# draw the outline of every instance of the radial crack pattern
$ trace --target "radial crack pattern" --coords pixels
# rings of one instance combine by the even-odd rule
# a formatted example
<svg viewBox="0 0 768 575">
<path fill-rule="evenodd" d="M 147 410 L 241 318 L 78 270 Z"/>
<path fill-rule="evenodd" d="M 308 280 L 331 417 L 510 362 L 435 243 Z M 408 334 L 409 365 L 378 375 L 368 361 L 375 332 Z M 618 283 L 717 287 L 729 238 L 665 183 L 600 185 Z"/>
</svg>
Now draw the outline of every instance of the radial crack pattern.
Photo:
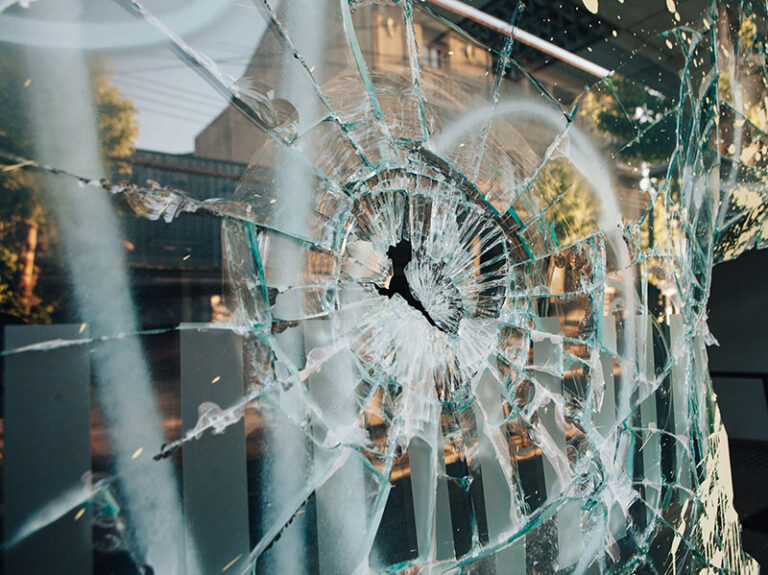
<svg viewBox="0 0 768 575">
<path fill-rule="evenodd" d="M 707 367 L 707 303 L 713 265 L 764 245 L 768 234 L 767 6 L 757 2 L 666 2 L 665 11 L 613 2 L 486 2 L 492 21 L 449 3 L 378 0 L 258 0 L 236 8 L 258 16 L 245 66 L 230 74 L 242 48 L 224 38 L 210 44 L 220 57 L 207 56 L 204 37 L 177 30 L 185 20 L 132 0 L 118 2 L 148 46 L 158 39 L 184 72 L 183 87 L 156 86 L 201 107 L 206 96 L 185 88 L 195 82 L 223 96 L 225 109 L 196 136 L 196 155 L 173 156 L 173 162 L 202 162 L 192 171 L 124 152 L 109 154 L 115 177 L 102 177 L 97 161 L 83 166 L 65 145 L 80 127 L 67 110 L 109 111 L 106 86 L 79 107 L 55 99 L 61 85 L 77 88 L 27 47 L 28 70 L 49 70 L 42 78 L 7 70 L 9 99 L 39 88 L 27 106 L 36 119 L 28 133 L 0 116 L 1 183 L 10 198 L 45 187 L 37 212 L 19 201 L 2 217 L 0 236 L 9 242 L 36 221 L 59 226 L 41 237 L 64 252 L 82 335 L 36 339 L 1 350 L 9 375 L 24 357 L 95 352 L 92 448 L 104 456 L 82 481 L 17 514 L 12 503 L 4 546 L 18 550 L 60 522 L 90 521 L 97 556 L 119 553 L 136 570 L 168 573 L 461 574 L 757 573 L 757 564 L 742 549 L 739 521 L 733 507 L 727 441 Z M 181 269 L 204 277 L 213 321 L 201 324 L 195 314 L 205 289 L 164 274 L 186 308 L 170 326 L 128 317 L 122 324 L 94 298 L 110 283 L 86 270 L 83 245 L 94 249 L 91 260 L 139 275 Z M 90 206 L 112 204 L 127 228 L 157 221 L 142 245 L 112 230 L 101 247 L 82 225 L 74 198 Z M 87 3 L 79 25 L 41 9 L 25 16 L 28 2 L 0 2 L 0 15 L 68 31 L 68 42 L 85 30 L 114 31 L 130 23 L 100 29 L 105 13 Z M 0 254 L 16 283 L 1 286 L 0 303 L 18 298 L 33 316 L 34 233 L 19 251 Z M 528 29 L 579 53 L 611 71 L 598 77 L 567 67 L 567 53 L 534 51 Z M 88 121 L 94 158 L 120 126 L 112 115 Z M 173 371 L 162 361 L 175 357 L 173 387 L 144 375 L 141 339 L 155 374 Z M 193 183 L 198 176 L 228 184 L 202 194 Z M 128 165 L 139 173 L 142 160 L 152 178 L 129 182 Z M 181 252 L 164 233 L 187 228 Z M 161 251 L 166 258 L 147 265 L 135 253 Z M 143 380 L 129 388 L 118 385 L 118 373 Z M 132 309 L 127 289 L 120 292 L 122 315 Z M 138 363 L 125 365 L 122 339 Z M 168 354 L 151 342 L 172 337 Z M 159 445 L 133 445 L 146 435 Z"/>
</svg>

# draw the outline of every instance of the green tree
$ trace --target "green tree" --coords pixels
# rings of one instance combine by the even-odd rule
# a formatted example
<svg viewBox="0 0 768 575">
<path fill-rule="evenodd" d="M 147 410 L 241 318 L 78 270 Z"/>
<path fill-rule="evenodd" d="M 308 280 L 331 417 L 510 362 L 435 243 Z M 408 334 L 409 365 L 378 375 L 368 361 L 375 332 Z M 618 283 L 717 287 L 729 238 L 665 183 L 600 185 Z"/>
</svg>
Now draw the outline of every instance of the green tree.
<svg viewBox="0 0 768 575">
<path fill-rule="evenodd" d="M 54 222 L 41 196 L 41 177 L 21 164 L 0 165 L 0 313 L 17 317 L 24 321 L 39 323 L 49 322 L 58 302 L 55 294 L 46 292 L 46 286 L 37 281 L 40 274 L 55 272 L 52 258 L 45 258 L 48 263 L 41 263 L 40 254 L 50 254 L 57 234 Z M 22 55 L 4 47 L 0 68 L 0 151 L 13 155 L 28 158 L 34 157 L 33 141 L 26 107 L 29 91 L 34 89 L 34 79 L 29 77 L 22 64 Z M 92 95 L 97 115 L 101 152 L 106 162 L 132 154 L 138 130 L 135 107 L 111 82 L 111 74 L 103 61 L 98 60 L 93 63 L 91 75 Z M 129 165 L 118 161 L 113 170 L 124 173 L 130 170 Z M 41 265 L 48 265 L 51 269 L 41 270 Z"/>
<path fill-rule="evenodd" d="M 103 60 L 96 60 L 92 67 L 92 86 L 97 117 L 100 142 L 102 156 L 106 162 L 114 162 L 116 171 L 122 174 L 130 173 L 130 165 L 118 160 L 133 154 L 135 148 L 134 144 L 138 133 L 138 124 L 136 118 L 137 111 L 132 101 L 124 97 L 116 86 L 112 85 L 112 74 Z"/>
<path fill-rule="evenodd" d="M 589 119 L 591 127 L 611 141 L 610 148 L 620 160 L 640 159 L 651 164 L 668 161 L 676 145 L 675 117 L 670 113 L 671 101 L 661 93 L 629 79 L 617 75 L 589 91 L 581 106 L 581 115 Z"/>
<path fill-rule="evenodd" d="M 548 160 L 542 168 L 533 183 L 531 196 L 537 198 L 539 205 L 537 209 L 545 214 L 541 220 L 547 230 L 545 234 L 559 245 L 564 246 L 580 240 L 597 231 L 596 224 L 600 207 L 594 191 L 584 176 L 566 158 L 561 157 Z"/>
</svg>

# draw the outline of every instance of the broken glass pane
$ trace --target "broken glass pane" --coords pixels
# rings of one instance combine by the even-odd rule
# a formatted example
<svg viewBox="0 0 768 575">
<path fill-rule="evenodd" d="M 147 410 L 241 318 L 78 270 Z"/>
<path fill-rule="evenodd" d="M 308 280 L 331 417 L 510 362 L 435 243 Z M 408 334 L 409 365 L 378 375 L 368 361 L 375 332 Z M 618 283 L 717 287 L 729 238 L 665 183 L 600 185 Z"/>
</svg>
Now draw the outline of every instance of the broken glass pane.
<svg viewBox="0 0 768 575">
<path fill-rule="evenodd" d="M 766 4 L 705 1 L 632 5 L 607 0 L 510 2 L 441 0 L 141 1 L 0 2 L 1 184 L 0 304 L 3 315 L 3 548 L 6 573 L 42 573 L 56 558 L 72 573 L 695 573 L 757 573 L 757 563 L 742 550 L 739 519 L 733 507 L 728 444 L 707 368 L 707 301 L 713 265 L 765 244 L 767 134 Z"/>
</svg>

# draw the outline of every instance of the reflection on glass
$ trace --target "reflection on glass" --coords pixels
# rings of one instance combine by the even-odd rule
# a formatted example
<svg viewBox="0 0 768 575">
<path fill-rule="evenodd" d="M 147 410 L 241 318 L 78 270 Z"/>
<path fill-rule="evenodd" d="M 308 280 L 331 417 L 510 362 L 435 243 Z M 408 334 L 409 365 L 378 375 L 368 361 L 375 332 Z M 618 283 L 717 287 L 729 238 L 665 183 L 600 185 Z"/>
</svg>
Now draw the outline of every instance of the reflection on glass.
<svg viewBox="0 0 768 575">
<path fill-rule="evenodd" d="M 708 373 L 706 309 L 712 266 L 763 244 L 766 233 L 766 7 L 758 3 L 674 2 L 652 6 L 609 1 L 527 2 L 256 0 L 251 3 L 42 0 L 0 4 L 0 186 L 0 310 L 3 320 L 3 548 L 6 573 L 45 573 L 57 561 L 63 572 L 100 573 L 757 573 L 757 564 L 744 552 L 732 497 L 726 437 Z"/>
</svg>

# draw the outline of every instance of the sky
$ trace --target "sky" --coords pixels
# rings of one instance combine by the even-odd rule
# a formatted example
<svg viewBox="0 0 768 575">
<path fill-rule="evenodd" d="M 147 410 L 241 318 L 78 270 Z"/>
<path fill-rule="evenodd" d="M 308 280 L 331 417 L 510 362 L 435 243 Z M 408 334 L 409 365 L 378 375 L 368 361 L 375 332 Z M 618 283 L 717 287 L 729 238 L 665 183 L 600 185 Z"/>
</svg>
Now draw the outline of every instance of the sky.
<svg viewBox="0 0 768 575">
<path fill-rule="evenodd" d="M 113 81 L 125 96 L 133 100 L 137 108 L 140 131 L 136 144 L 137 148 L 172 153 L 186 153 L 194 151 L 194 138 L 228 105 L 224 98 L 161 41 L 144 47 L 115 50 L 105 53 L 115 74 Z M 227 74 L 236 79 L 241 76 L 260 40 L 265 28 L 263 17 L 249 0 L 204 0 L 208 2 L 221 4 L 222 8 L 210 22 L 198 23 L 199 29 L 181 35 L 194 49 L 210 58 Z M 185 24 L 184 18 L 165 18 L 159 13 L 164 22 L 173 21 L 171 28 L 176 31 Z"/>
<path fill-rule="evenodd" d="M 227 101 L 171 50 L 166 37 L 152 26 L 130 13 L 117 1 L 93 0 L 37 0 L 28 6 L 14 5 L 0 13 L 0 42 L 47 48 L 58 52 L 72 48 L 85 50 L 89 55 L 101 57 L 113 72 L 113 83 L 137 106 L 140 131 L 136 144 L 138 148 L 174 153 L 188 153 L 194 150 L 194 139 L 227 105 Z M 253 0 L 141 0 L 145 8 L 198 52 L 204 54 L 235 80 L 242 75 L 266 28 L 265 20 Z"/>
</svg>

